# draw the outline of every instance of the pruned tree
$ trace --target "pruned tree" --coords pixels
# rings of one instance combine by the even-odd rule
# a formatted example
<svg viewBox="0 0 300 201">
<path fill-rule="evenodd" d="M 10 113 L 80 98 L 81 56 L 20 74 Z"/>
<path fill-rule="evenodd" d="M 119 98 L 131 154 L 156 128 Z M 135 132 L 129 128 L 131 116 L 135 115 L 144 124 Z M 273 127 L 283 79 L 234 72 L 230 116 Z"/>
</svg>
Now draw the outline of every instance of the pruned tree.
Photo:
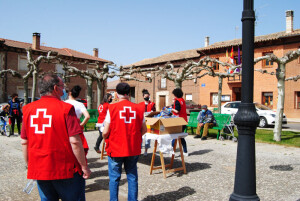
<svg viewBox="0 0 300 201">
<path fill-rule="evenodd" d="M 254 63 L 264 60 L 277 63 L 277 65 L 276 72 L 268 72 L 267 70 L 263 70 L 257 69 L 255 70 L 262 73 L 266 73 L 272 75 L 276 75 L 277 82 L 278 98 L 276 115 L 275 120 L 274 135 L 273 140 L 277 141 L 281 141 L 282 122 L 283 116 L 284 107 L 285 95 L 285 81 L 293 80 L 296 81 L 300 79 L 300 75 L 296 75 L 295 77 L 291 77 L 286 79 L 286 64 L 296 59 L 300 56 L 300 49 L 297 50 L 288 52 L 283 57 L 279 58 L 273 54 L 272 54 L 257 58 L 254 61 Z"/>
</svg>

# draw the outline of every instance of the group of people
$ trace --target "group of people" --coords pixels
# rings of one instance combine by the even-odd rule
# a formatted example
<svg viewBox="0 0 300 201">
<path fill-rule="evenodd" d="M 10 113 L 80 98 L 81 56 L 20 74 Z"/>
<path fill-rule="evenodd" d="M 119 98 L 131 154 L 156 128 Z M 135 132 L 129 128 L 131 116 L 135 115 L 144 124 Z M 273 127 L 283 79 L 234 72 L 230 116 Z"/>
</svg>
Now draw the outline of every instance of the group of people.
<svg viewBox="0 0 300 201">
<path fill-rule="evenodd" d="M 37 184 L 41 200 L 85 200 L 85 179 L 90 178 L 91 172 L 88 166 L 86 156 L 89 148 L 83 133 L 83 127 L 88 121 L 90 117 L 84 105 L 76 100 L 81 90 L 80 86 L 75 86 L 70 90 L 66 90 L 62 79 L 54 74 L 45 74 L 39 81 L 38 85 L 41 99 L 28 104 L 23 107 L 23 124 L 21 134 L 21 141 L 24 158 L 28 169 L 27 174 L 27 178 L 37 180 Z M 145 112 L 156 111 L 155 105 L 150 99 L 150 94 L 147 90 L 143 90 L 143 95 L 144 101 L 139 104 L 130 102 L 130 86 L 126 83 L 119 83 L 116 87 L 118 102 L 113 104 L 109 104 L 113 100 L 111 94 L 106 94 L 101 104 L 98 108 L 99 114 L 98 122 L 99 128 L 99 136 L 94 148 L 97 153 L 101 153 L 100 148 L 101 140 L 105 140 L 105 147 L 108 157 L 108 170 L 109 178 L 110 200 L 118 200 L 118 192 L 123 164 L 127 176 L 128 184 L 128 200 L 137 200 L 138 194 L 138 183 L 137 162 L 141 152 L 142 136 L 146 133 L 147 129 L 145 122 Z M 187 122 L 186 106 L 183 97 L 183 93 L 181 89 L 173 89 L 174 101 L 173 105 L 171 109 L 174 115 L 184 118 Z M 186 142 L 184 138 L 181 138 L 184 154 L 188 155 Z M 145 138 L 145 154 L 150 146 L 150 141 Z M 62 101 L 66 94 L 68 94 L 68 100 Z M 84 115 L 83 122 L 79 121 L 82 115 Z M 181 129 L 184 131 L 185 127 Z"/>
</svg>

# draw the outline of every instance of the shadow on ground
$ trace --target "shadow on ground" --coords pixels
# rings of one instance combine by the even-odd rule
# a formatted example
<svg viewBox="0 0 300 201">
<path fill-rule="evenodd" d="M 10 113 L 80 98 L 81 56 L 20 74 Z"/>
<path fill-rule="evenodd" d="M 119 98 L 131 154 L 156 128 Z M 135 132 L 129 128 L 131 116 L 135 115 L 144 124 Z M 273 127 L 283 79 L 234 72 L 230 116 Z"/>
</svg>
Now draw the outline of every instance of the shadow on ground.
<svg viewBox="0 0 300 201">
<path fill-rule="evenodd" d="M 143 199 L 141 200 L 144 201 L 150 201 L 163 200 L 174 201 L 179 200 L 185 197 L 193 194 L 197 192 L 193 189 L 187 186 L 186 186 L 174 191 L 172 191 L 155 195 L 150 195 Z"/>
<path fill-rule="evenodd" d="M 270 166 L 270 170 L 271 169 L 279 171 L 292 171 L 293 170 L 293 166 L 292 168 L 290 164 L 288 165 L 278 165 Z"/>
<path fill-rule="evenodd" d="M 109 179 L 97 179 L 99 180 L 95 180 L 94 183 L 87 185 L 86 186 L 86 193 L 100 190 L 109 190 Z M 127 179 L 126 178 L 121 180 L 120 179 L 119 186 L 125 185 L 123 184 L 127 183 Z"/>
</svg>

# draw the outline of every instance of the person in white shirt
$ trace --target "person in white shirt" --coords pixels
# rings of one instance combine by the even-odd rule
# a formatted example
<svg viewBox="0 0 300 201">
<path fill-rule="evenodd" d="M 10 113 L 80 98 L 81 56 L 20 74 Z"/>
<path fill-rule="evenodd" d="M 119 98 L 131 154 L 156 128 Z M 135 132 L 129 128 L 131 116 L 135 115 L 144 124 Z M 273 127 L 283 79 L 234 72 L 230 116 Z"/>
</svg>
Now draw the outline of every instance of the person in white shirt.
<svg viewBox="0 0 300 201">
<path fill-rule="evenodd" d="M 85 118 L 84 119 L 81 123 L 80 121 L 80 126 L 82 126 L 82 127 L 87 123 L 90 118 L 90 116 L 86 108 L 83 103 L 80 102 L 75 99 L 79 96 L 81 89 L 82 88 L 78 85 L 76 85 L 69 91 L 68 96 L 68 100 L 64 101 L 74 106 L 76 115 L 79 120 L 83 114 Z"/>
</svg>

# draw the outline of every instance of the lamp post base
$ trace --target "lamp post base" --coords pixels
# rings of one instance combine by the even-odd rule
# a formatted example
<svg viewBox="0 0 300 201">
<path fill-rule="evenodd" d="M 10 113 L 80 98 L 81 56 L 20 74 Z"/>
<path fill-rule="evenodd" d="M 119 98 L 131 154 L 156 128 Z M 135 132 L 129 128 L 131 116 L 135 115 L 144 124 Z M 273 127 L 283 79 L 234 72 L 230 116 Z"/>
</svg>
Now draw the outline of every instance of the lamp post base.
<svg viewBox="0 0 300 201">
<path fill-rule="evenodd" d="M 259 197 L 255 194 L 256 195 L 246 196 L 238 195 L 234 193 L 233 192 L 230 196 L 230 199 L 228 200 L 233 201 L 260 201 Z"/>
</svg>

